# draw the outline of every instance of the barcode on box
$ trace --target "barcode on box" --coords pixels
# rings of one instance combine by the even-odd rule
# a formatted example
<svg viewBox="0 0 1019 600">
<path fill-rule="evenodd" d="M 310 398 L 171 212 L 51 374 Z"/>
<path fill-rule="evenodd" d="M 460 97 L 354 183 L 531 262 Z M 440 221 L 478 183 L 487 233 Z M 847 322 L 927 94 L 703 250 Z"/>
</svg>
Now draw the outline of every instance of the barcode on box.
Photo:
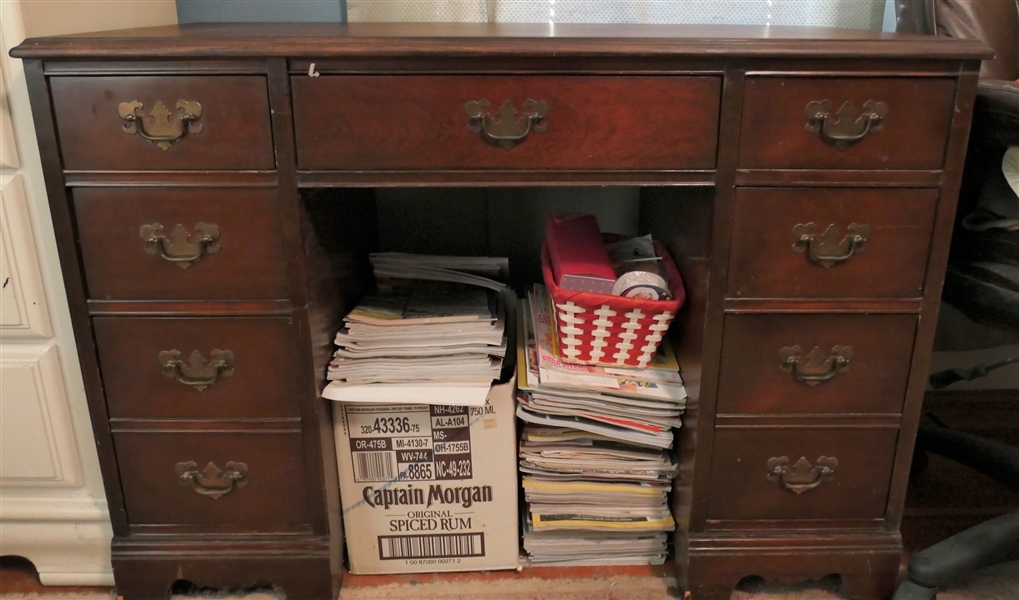
<svg viewBox="0 0 1019 600">
<path fill-rule="evenodd" d="M 484 533 L 463 534 L 423 535 L 393 536 L 378 536 L 380 560 L 386 560 L 430 558 L 476 557 L 485 556 L 484 539 Z"/>
<path fill-rule="evenodd" d="M 352 452 L 354 459 L 355 482 L 387 482 L 393 480 L 396 474 L 395 463 L 395 453 L 388 452 Z"/>
</svg>

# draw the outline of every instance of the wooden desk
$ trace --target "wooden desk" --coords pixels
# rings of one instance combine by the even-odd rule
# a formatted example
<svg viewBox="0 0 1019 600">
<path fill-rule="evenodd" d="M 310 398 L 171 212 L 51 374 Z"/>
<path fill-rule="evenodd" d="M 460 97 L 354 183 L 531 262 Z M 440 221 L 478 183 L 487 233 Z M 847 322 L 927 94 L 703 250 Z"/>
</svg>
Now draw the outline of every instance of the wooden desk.
<svg viewBox="0 0 1019 600">
<path fill-rule="evenodd" d="M 837 30 L 765 28 L 406 24 L 402 25 L 216 25 L 169 27 L 27 41 L 12 54 L 24 59 L 61 258 L 114 527 L 113 557 L 118 587 L 127 600 L 163 598 L 176 578 L 202 585 L 278 584 L 292 600 L 334 597 L 342 543 L 329 411 L 318 395 L 338 316 L 365 287 L 365 252 L 378 249 L 373 188 L 404 186 L 640 185 L 640 223 L 672 248 L 691 297 L 674 328 L 692 401 L 677 439 L 682 469 L 675 486 L 676 566 L 693 598 L 722 598 L 746 574 L 794 581 L 840 572 L 853 598 L 878 598 L 891 591 L 900 562 L 899 526 L 953 222 L 980 60 L 990 53 L 976 42 Z"/>
</svg>

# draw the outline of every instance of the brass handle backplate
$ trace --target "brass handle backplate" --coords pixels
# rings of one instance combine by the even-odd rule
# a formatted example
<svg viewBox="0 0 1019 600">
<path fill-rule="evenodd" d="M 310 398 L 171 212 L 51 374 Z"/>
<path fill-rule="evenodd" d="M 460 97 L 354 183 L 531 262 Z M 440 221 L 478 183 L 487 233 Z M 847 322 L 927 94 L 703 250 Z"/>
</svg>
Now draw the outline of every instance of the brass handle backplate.
<svg viewBox="0 0 1019 600">
<path fill-rule="evenodd" d="M 202 132 L 204 125 L 198 122 L 203 112 L 201 104 L 193 100 L 178 100 L 175 105 L 177 110 L 175 115 L 160 101 L 156 101 L 147 115 L 140 111 L 144 111 L 144 105 L 140 100 L 119 103 L 118 113 L 125 122 L 122 127 L 125 134 L 138 135 L 165 151 L 184 138 L 186 134 L 196 135 Z"/>
<path fill-rule="evenodd" d="M 786 456 L 770 458 L 767 463 L 768 475 L 768 480 L 780 482 L 783 487 L 797 494 L 802 494 L 817 487 L 823 483 L 834 478 L 838 463 L 837 458 L 822 456 L 818 457 L 816 464 L 812 466 L 806 457 L 801 457 L 793 466 L 789 465 L 790 459 Z"/>
<path fill-rule="evenodd" d="M 524 141 L 530 133 L 543 133 L 548 129 L 544 120 L 550 110 L 547 102 L 528 99 L 524 103 L 524 112 L 519 118 L 516 110 L 510 101 L 505 101 L 495 115 L 488 112 L 491 105 L 488 100 L 469 101 L 464 108 L 469 120 L 467 127 L 469 131 L 480 134 L 485 141 L 507 150 Z"/>
<path fill-rule="evenodd" d="M 201 391 L 214 384 L 222 377 L 228 377 L 234 374 L 233 362 L 235 357 L 231 351 L 214 349 L 210 354 L 210 360 L 206 361 L 200 352 L 196 350 L 192 352 L 186 362 L 180 359 L 181 352 L 175 349 L 160 351 L 157 358 L 162 367 L 163 375 L 169 378 L 174 378 L 198 391 Z"/>
<path fill-rule="evenodd" d="M 887 116 L 888 106 L 884 102 L 869 100 L 863 104 L 863 111 L 858 116 L 850 101 L 846 101 L 833 116 L 832 105 L 828 99 L 809 102 L 804 110 L 807 118 L 806 130 L 811 133 L 817 133 L 822 141 L 834 146 L 841 151 L 860 141 L 868 134 L 879 132 L 882 127 L 883 119 Z"/>
<path fill-rule="evenodd" d="M 839 373 L 848 371 L 853 352 L 851 347 L 837 345 L 832 347 L 830 354 L 825 354 L 817 345 L 804 357 L 800 346 L 796 345 L 779 349 L 780 371 L 792 374 L 795 379 L 810 386 L 815 386 L 821 383 L 832 379 Z"/>
<path fill-rule="evenodd" d="M 164 226 L 159 223 L 146 224 L 141 226 L 139 232 L 145 251 L 150 254 L 157 255 L 181 268 L 186 269 L 205 255 L 218 253 L 221 249 L 218 240 L 220 236 L 220 230 L 217 225 L 198 222 L 195 227 L 195 232 L 194 236 L 180 224 L 176 224 L 168 236 L 164 232 Z"/>
<path fill-rule="evenodd" d="M 820 236 L 817 235 L 817 225 L 812 222 L 797 225 L 791 230 L 794 241 L 792 251 L 805 254 L 810 261 L 825 268 L 829 268 L 845 261 L 855 254 L 861 254 L 866 251 L 871 232 L 870 225 L 853 223 L 846 228 L 846 235 L 840 238 L 839 232 L 835 224 L 830 224 Z"/>
<path fill-rule="evenodd" d="M 196 462 L 190 461 L 177 463 L 175 468 L 179 478 L 180 485 L 189 486 L 197 493 L 215 500 L 237 488 L 245 487 L 248 483 L 248 468 L 245 463 L 229 461 L 225 463 L 225 472 L 216 466 L 213 462 L 209 462 L 203 470 L 199 471 Z"/>
</svg>

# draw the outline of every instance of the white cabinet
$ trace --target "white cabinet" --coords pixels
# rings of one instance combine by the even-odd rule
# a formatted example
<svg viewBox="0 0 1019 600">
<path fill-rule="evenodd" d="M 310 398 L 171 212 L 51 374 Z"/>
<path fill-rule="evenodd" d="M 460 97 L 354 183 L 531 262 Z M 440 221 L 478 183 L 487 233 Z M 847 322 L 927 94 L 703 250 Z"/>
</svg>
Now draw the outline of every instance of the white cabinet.
<svg viewBox="0 0 1019 600">
<path fill-rule="evenodd" d="M 0 174 L 0 332 L 4 339 L 15 338 L 47 338 L 52 335 L 47 313 L 47 306 L 25 193 L 22 174 Z"/>
<path fill-rule="evenodd" d="M 0 413 L 3 417 L 0 441 L 0 478 L 6 491 L 29 487 L 43 486 L 78 487 L 81 483 L 80 469 L 60 367 L 57 347 L 50 344 L 17 345 L 5 344 L 0 346 Z"/>
<path fill-rule="evenodd" d="M 30 105 L 21 61 L 9 57 L 8 51 L 27 37 L 176 23 L 174 0 L 149 0 L 145 2 L 44 0 L 0 0 L 0 545 L 0 554 L 22 556 L 32 561 L 45 585 L 113 586 L 110 552 L 111 528 L 51 223 Z"/>
<path fill-rule="evenodd" d="M 16 169 L 20 164 L 14 139 L 14 135 L 8 105 L 7 96 L 2 76 L 0 76 L 0 168 Z"/>
<path fill-rule="evenodd" d="M 43 583 L 49 585 L 113 585 L 109 558 L 109 541 L 111 533 L 106 505 L 97 487 L 89 488 L 82 468 L 80 445 L 75 430 L 57 345 L 51 341 L 35 343 L 8 343 L 4 340 L 0 345 L 0 537 L 3 553 L 26 557 L 33 562 Z M 91 473 L 92 484 L 99 484 L 96 474 Z M 83 443 L 92 444 L 89 435 Z"/>
<path fill-rule="evenodd" d="M 22 556 L 32 561 L 45 585 L 113 585 L 110 557 L 111 528 L 56 250 L 30 108 L 21 62 L 8 56 L 9 49 L 25 37 L 19 1 L 0 1 L 0 181 L 0 554 Z"/>
</svg>

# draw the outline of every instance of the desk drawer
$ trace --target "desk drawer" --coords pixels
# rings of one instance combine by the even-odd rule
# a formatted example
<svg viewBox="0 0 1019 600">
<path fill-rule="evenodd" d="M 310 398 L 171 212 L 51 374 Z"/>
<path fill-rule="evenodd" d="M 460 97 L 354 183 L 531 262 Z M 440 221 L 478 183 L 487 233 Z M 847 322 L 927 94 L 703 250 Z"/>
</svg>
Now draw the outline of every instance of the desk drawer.
<svg viewBox="0 0 1019 600">
<path fill-rule="evenodd" d="M 941 168 L 953 110 L 955 80 L 946 78 L 853 78 L 747 77 L 738 164 L 740 168 L 761 169 L 883 169 L 936 170 Z M 869 120 L 866 115 L 875 115 L 880 120 Z"/>
<path fill-rule="evenodd" d="M 736 191 L 734 223 L 727 296 L 738 298 L 919 298 L 922 294 L 938 194 L 936 189 L 767 189 L 741 188 Z"/>
<path fill-rule="evenodd" d="M 275 164 L 266 79 L 260 76 L 137 76 L 133 77 L 54 77 L 50 79 L 53 106 L 65 169 L 70 170 L 164 170 L 275 169 Z"/>
<path fill-rule="evenodd" d="M 298 77 L 292 79 L 299 165 L 301 169 L 565 169 L 569 170 L 712 169 L 715 163 L 721 80 L 715 77 L 368 76 Z M 482 113 L 489 117 L 469 118 Z"/>
<path fill-rule="evenodd" d="M 274 190 L 204 189 L 120 189 L 83 188 L 72 191 L 89 294 L 94 299 L 275 299 L 288 297 L 281 227 Z"/>
<path fill-rule="evenodd" d="M 897 429 L 804 429 L 787 430 L 723 429 L 715 432 L 709 495 L 709 519 L 728 520 L 782 520 L 795 521 L 815 519 L 880 519 L 884 516 L 898 433 Z"/>
<path fill-rule="evenodd" d="M 917 319 L 911 315 L 783 315 L 727 315 L 724 322 L 723 347 L 717 405 L 717 413 L 734 414 L 788 413 L 811 414 L 836 413 L 901 413 L 910 366 Z"/>
<path fill-rule="evenodd" d="M 296 368 L 292 324 L 288 318 L 237 317 L 233 318 L 158 318 L 102 317 L 93 320 L 108 408 L 112 418 L 222 418 L 299 417 Z"/>
<path fill-rule="evenodd" d="M 299 432 L 131 432 L 119 431 L 114 436 L 128 519 L 132 525 L 198 525 L 212 528 L 232 526 L 255 532 L 287 531 L 310 522 L 305 475 L 302 437 Z"/>
</svg>

